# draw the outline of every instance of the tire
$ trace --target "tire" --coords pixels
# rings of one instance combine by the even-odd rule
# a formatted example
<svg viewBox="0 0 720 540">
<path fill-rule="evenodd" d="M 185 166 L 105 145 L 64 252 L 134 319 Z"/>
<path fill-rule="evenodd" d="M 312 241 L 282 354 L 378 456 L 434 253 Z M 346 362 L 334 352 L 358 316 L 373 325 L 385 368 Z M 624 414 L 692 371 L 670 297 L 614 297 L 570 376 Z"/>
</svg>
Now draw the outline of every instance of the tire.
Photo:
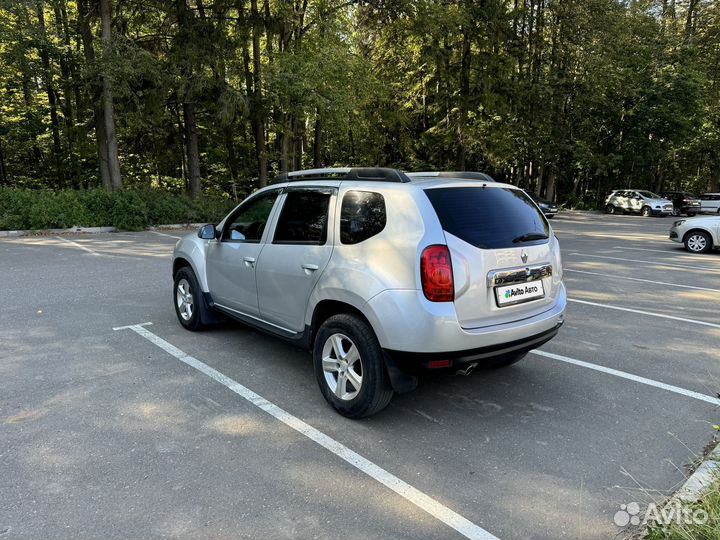
<svg viewBox="0 0 720 540">
<path fill-rule="evenodd" d="M 493 369 L 498 369 L 507 367 L 516 363 L 520 361 L 526 357 L 528 353 L 526 353 L 506 355 L 491 359 L 484 365 L 487 367 Z"/>
<path fill-rule="evenodd" d="M 189 267 L 185 266 L 175 274 L 173 292 L 173 303 L 178 320 L 185 329 L 192 331 L 197 331 L 205 328 L 201 318 L 201 307 L 199 303 L 204 301 L 201 290 L 193 270 Z"/>
<path fill-rule="evenodd" d="M 315 338 L 313 350 L 313 358 L 316 377 L 323 396 L 332 407 L 343 416 L 354 419 L 370 416 L 379 412 L 388 405 L 393 395 L 391 384 L 387 373 L 382 349 L 372 329 L 366 321 L 353 314 L 339 314 L 328 318 L 320 327 Z"/>
<path fill-rule="evenodd" d="M 687 215 L 688 217 L 692 217 L 696 216 L 696 213 L 694 212 L 688 212 Z"/>
<path fill-rule="evenodd" d="M 614 205 L 610 204 L 608 204 L 605 209 L 606 213 L 611 214 L 615 214 L 616 212 L 616 208 Z"/>
<path fill-rule="evenodd" d="M 684 241 L 683 239 L 686 250 L 692 253 L 705 253 L 710 251 L 712 247 L 712 241 L 708 233 L 701 231 L 691 231 L 685 235 Z"/>
<path fill-rule="evenodd" d="M 672 216 L 677 217 L 679 217 L 681 214 L 681 210 L 674 207 L 673 206 L 672 215 Z"/>
<path fill-rule="evenodd" d="M 648 206 L 643 206 L 640 213 L 644 217 L 649 217 L 652 215 L 652 211 L 650 207 Z"/>
</svg>

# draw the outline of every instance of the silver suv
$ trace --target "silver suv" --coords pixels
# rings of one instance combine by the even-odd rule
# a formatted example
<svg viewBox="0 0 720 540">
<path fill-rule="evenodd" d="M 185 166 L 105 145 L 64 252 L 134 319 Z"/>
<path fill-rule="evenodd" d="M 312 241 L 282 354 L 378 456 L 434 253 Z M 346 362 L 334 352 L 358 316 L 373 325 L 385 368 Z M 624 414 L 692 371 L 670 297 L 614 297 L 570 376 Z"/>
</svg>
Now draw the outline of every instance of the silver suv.
<svg viewBox="0 0 720 540">
<path fill-rule="evenodd" d="M 312 350 L 316 377 L 324 397 L 339 413 L 354 419 L 383 410 L 395 392 L 414 390 L 419 372 L 436 369 L 469 372 L 478 365 L 498 367 L 512 364 L 556 335 L 564 319 L 566 304 L 559 243 L 542 212 L 523 191 L 511 185 L 474 179 L 470 174 L 405 173 L 392 169 L 370 168 L 304 170 L 280 176 L 240 204 L 219 225 L 207 225 L 176 243 L 173 265 L 175 311 L 182 326 L 195 331 L 227 316 Z"/>
<path fill-rule="evenodd" d="M 658 215 L 663 216 L 671 215 L 673 212 L 673 202 L 658 195 L 652 192 L 644 190 L 615 190 L 607 197 L 605 209 L 607 213 L 614 214 L 619 212 L 638 213 L 646 217 Z"/>
</svg>

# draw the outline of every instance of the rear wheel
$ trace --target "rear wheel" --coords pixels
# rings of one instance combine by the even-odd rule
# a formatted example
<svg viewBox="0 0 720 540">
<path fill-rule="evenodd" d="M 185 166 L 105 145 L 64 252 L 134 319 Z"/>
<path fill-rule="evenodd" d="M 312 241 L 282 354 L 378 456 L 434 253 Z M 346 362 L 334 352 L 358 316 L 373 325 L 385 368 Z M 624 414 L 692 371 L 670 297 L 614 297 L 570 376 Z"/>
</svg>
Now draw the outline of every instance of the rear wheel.
<svg viewBox="0 0 720 540">
<path fill-rule="evenodd" d="M 651 216 L 652 212 L 650 207 L 648 206 L 643 206 L 641 210 L 641 214 L 643 217 L 647 217 Z"/>
<path fill-rule="evenodd" d="M 696 216 L 696 212 L 687 212 L 687 216 L 689 217 L 693 217 Z"/>
<path fill-rule="evenodd" d="M 178 319 L 182 326 L 187 329 L 193 331 L 199 330 L 205 327 L 201 319 L 200 302 L 204 301 L 201 290 L 194 273 L 190 267 L 183 267 L 175 274 L 173 295 L 175 310 Z"/>
<path fill-rule="evenodd" d="M 616 208 L 614 205 L 610 204 L 608 204 L 605 209 L 606 213 L 611 214 L 615 214 L 616 212 Z"/>
<path fill-rule="evenodd" d="M 704 253 L 710 251 L 712 244 L 711 238 L 707 233 L 700 231 L 692 231 L 685 236 L 684 240 L 684 244 L 687 250 L 694 253 Z"/>
<path fill-rule="evenodd" d="M 382 349 L 372 329 L 366 321 L 353 314 L 339 314 L 329 318 L 320 326 L 315 339 L 313 350 L 313 356 L 316 378 L 325 399 L 341 414 L 349 418 L 360 418 L 372 415 L 384 409 L 390 402 L 393 392 L 386 369 Z"/>
</svg>

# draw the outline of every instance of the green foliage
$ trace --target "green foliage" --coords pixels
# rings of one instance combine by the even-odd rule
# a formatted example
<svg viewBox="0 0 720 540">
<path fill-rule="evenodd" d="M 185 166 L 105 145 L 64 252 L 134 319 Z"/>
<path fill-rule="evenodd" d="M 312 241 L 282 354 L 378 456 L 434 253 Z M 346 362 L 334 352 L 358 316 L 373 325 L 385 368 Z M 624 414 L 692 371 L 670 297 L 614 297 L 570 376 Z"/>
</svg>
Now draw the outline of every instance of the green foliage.
<svg viewBox="0 0 720 540">
<path fill-rule="evenodd" d="M 32 190 L 16 188 L 0 188 L 0 230 L 14 230 L 82 227 L 114 226 L 123 230 L 141 230 L 149 226 L 176 223 L 219 222 L 235 204 L 231 199 L 214 196 L 203 196 L 195 199 L 161 190 L 125 190 L 110 192 L 98 189 L 86 190 Z"/>
<path fill-rule="evenodd" d="M 413 169 L 473 169 L 545 194 L 553 192 L 572 206 L 593 207 L 612 187 L 683 188 L 696 192 L 720 190 L 720 1 L 702 0 L 690 2 L 593 0 L 394 0 L 380 3 L 327 0 L 257 2 L 235 0 L 155 2 L 151 10 L 143 0 L 113 1 L 112 44 L 101 43 L 97 10 L 90 9 L 89 45 L 80 32 L 80 2 L 66 0 L 0 1 L 0 185 L 41 190 L 79 189 L 88 193 L 99 186 L 98 141 L 95 118 L 104 76 L 112 89 L 123 185 L 139 190 L 161 189 L 178 194 L 189 189 L 185 104 L 194 106 L 204 191 L 238 199 L 256 188 L 259 162 L 266 159 L 270 177 L 281 170 L 318 165 L 382 165 Z M 181 197 L 173 202 L 151 196 L 117 202 L 137 212 L 122 219 L 112 202 L 96 194 L 86 205 L 79 194 L 80 206 L 64 203 L 65 212 L 44 215 L 41 208 L 31 214 L 37 223 L 123 219 L 128 228 L 172 216 L 193 214 L 198 208 Z M 3 219 L 29 221 L 7 213 Z M 81 207 L 93 207 L 85 217 Z"/>
</svg>

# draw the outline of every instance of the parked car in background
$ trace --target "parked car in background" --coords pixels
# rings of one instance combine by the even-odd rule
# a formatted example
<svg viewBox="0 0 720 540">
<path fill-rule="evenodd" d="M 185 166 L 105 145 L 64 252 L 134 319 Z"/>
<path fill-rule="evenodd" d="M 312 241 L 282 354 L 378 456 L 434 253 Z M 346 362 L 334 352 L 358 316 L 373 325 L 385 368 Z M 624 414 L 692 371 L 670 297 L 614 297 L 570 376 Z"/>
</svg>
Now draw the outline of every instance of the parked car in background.
<svg viewBox="0 0 720 540">
<path fill-rule="evenodd" d="M 558 213 L 559 209 L 557 203 L 546 200 L 539 197 L 531 191 L 526 191 L 527 195 L 536 203 L 543 213 L 548 219 L 551 219 Z"/>
<path fill-rule="evenodd" d="M 720 193 L 705 193 L 700 196 L 701 206 L 701 213 L 720 213 Z"/>
<path fill-rule="evenodd" d="M 685 214 L 690 217 L 697 215 L 700 211 L 701 207 L 701 203 L 700 199 L 690 192 L 676 191 L 666 191 L 661 193 L 661 196 L 673 202 L 673 215 L 678 216 Z"/>
<path fill-rule="evenodd" d="M 419 371 L 442 369 L 468 373 L 477 366 L 498 367 L 510 365 L 555 336 L 564 321 L 566 302 L 559 242 L 545 217 L 523 191 L 513 185 L 440 175 L 410 176 L 396 169 L 344 168 L 300 171 L 285 174 L 244 201 L 218 225 L 209 224 L 176 243 L 173 259 L 173 302 L 179 323 L 188 330 L 198 330 L 223 315 L 307 348 L 313 355 L 315 374 L 323 397 L 340 413 L 352 419 L 370 415 L 386 407 L 394 393 L 414 389 Z"/>
<path fill-rule="evenodd" d="M 695 253 L 704 253 L 709 251 L 714 247 L 720 247 L 720 216 L 705 216 L 678 220 L 673 223 L 669 233 L 669 237 L 672 241 L 683 243 L 688 251 Z"/>
<path fill-rule="evenodd" d="M 605 202 L 605 211 L 610 214 L 621 213 L 637 213 L 645 217 L 654 216 L 664 216 L 671 215 L 673 211 L 673 202 L 647 190 L 614 190 L 607 198 Z"/>
</svg>

